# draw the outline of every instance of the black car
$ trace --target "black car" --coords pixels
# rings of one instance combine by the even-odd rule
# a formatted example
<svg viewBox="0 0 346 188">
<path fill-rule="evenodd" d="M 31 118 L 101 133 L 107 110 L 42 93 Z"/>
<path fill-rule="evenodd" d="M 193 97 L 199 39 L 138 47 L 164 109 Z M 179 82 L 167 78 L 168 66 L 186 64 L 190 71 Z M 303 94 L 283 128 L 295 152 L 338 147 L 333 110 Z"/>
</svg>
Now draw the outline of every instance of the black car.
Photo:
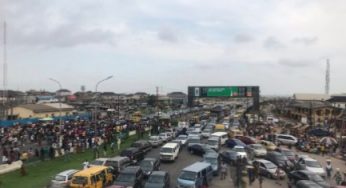
<svg viewBox="0 0 346 188">
<path fill-rule="evenodd" d="M 160 170 L 160 160 L 155 158 L 146 158 L 144 159 L 140 162 L 140 166 L 143 171 L 144 175 L 144 176 L 148 177 L 152 172 L 153 171 Z"/>
<path fill-rule="evenodd" d="M 134 147 L 130 147 L 126 149 L 121 152 L 120 156 L 126 156 L 130 158 L 134 163 L 138 163 L 139 161 L 143 160 L 144 156 L 144 152 L 139 150 L 139 149 Z"/>
<path fill-rule="evenodd" d="M 323 188 L 323 187 L 319 185 L 312 181 L 306 180 L 301 180 L 299 181 L 298 181 L 294 187 L 297 188 Z"/>
<path fill-rule="evenodd" d="M 296 161 L 295 160 L 295 156 L 296 154 L 291 150 L 284 148 L 278 147 L 280 148 L 276 148 L 275 151 L 280 153 L 284 155 L 292 162 Z"/>
<path fill-rule="evenodd" d="M 236 151 L 230 150 L 226 151 L 224 151 L 220 153 L 221 160 L 227 163 L 227 164 L 234 165 L 235 165 L 235 164 L 237 160 L 238 155 Z"/>
<path fill-rule="evenodd" d="M 138 188 L 142 188 L 143 184 L 143 172 L 139 166 L 129 166 L 131 167 L 126 167 L 125 169 L 121 171 L 119 175 L 113 184 L 113 185 L 120 186 Z"/>
<path fill-rule="evenodd" d="M 135 147 L 144 152 L 145 153 L 149 152 L 152 148 L 152 146 L 149 141 L 145 140 L 139 140 L 135 142 L 131 145 L 131 147 Z"/>
<path fill-rule="evenodd" d="M 149 176 L 148 180 L 145 185 L 145 188 L 169 188 L 170 186 L 170 178 L 168 172 L 162 171 L 153 171 L 151 175 Z"/>
<path fill-rule="evenodd" d="M 324 188 L 329 188 L 330 186 L 322 177 L 312 172 L 305 170 L 296 170 L 298 171 L 293 171 L 287 174 L 288 176 L 289 181 L 288 186 L 290 187 L 294 187 L 297 183 L 298 181 L 303 180 L 308 180 L 313 182 Z"/>
<path fill-rule="evenodd" d="M 283 169 L 287 172 L 291 171 L 294 167 L 293 163 L 289 161 L 287 157 L 281 153 L 273 151 L 274 152 L 268 152 L 265 158 L 265 159 L 270 161 L 279 167 L 283 168 Z"/>
<path fill-rule="evenodd" d="M 194 145 L 190 145 L 188 148 L 188 150 L 191 154 L 195 154 L 201 156 L 202 156 L 207 153 L 212 152 L 217 152 L 208 146 L 209 145 L 203 144 L 193 144 Z"/>
</svg>

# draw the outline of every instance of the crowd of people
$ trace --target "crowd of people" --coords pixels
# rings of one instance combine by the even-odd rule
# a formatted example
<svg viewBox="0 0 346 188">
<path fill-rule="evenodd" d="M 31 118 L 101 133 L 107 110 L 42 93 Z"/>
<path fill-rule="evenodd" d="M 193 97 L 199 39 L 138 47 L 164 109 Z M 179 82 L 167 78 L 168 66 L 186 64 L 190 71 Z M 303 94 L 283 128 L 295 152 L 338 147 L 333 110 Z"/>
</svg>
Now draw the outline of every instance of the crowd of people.
<svg viewBox="0 0 346 188">
<path fill-rule="evenodd" d="M 106 151 L 109 144 L 113 150 L 119 141 L 117 139 L 123 139 L 127 132 L 135 130 L 139 132 L 144 132 L 145 125 L 137 125 L 127 122 L 120 124 L 115 121 L 101 121 L 97 123 L 83 120 L 75 120 L 66 122 L 60 126 L 58 122 L 43 122 L 26 125 L 18 125 L 10 127 L 0 127 L 0 142 L 1 146 L 0 157 L 0 164 L 5 163 L 9 163 L 20 160 L 26 161 L 35 158 L 39 159 L 43 161 L 47 159 L 52 159 L 59 156 L 64 156 L 67 160 L 69 153 L 83 152 L 87 149 L 91 148 L 94 152 L 94 157 L 98 157 L 101 150 Z"/>
</svg>

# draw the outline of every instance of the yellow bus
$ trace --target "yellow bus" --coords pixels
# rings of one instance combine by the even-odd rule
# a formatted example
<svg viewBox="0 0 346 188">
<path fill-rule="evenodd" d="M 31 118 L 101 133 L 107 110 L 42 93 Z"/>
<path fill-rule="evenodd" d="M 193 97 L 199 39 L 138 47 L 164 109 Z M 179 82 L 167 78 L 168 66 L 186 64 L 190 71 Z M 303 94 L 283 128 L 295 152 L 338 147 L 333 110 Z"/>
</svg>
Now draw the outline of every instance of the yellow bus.
<svg viewBox="0 0 346 188">
<path fill-rule="evenodd" d="M 79 187 L 88 188 L 102 188 L 106 186 L 111 184 L 113 181 L 113 177 L 112 170 L 110 167 L 102 166 L 92 166 L 92 167 L 82 170 L 73 175 L 72 180 L 69 187 L 74 188 L 81 188 Z"/>
</svg>

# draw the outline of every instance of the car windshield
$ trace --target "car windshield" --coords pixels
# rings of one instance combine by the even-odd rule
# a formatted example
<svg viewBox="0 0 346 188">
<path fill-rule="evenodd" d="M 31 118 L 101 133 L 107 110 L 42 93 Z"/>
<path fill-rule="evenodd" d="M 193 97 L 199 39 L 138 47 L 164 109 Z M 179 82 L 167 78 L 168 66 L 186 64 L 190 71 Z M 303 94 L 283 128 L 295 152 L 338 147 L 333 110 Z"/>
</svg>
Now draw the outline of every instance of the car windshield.
<svg viewBox="0 0 346 188">
<path fill-rule="evenodd" d="M 295 153 L 289 150 L 283 150 L 282 153 L 287 156 L 294 157 L 295 155 Z"/>
<path fill-rule="evenodd" d="M 149 139 L 153 141 L 159 140 L 158 139 L 158 137 L 154 136 L 156 137 L 150 137 Z"/>
<path fill-rule="evenodd" d="M 149 183 L 163 183 L 164 181 L 164 177 L 162 176 L 155 175 L 151 175 L 148 180 Z"/>
<path fill-rule="evenodd" d="M 206 129 L 202 131 L 208 133 L 211 132 L 211 129 Z"/>
<path fill-rule="evenodd" d="M 189 139 L 189 143 L 200 143 L 200 139 Z"/>
<path fill-rule="evenodd" d="M 171 148 L 167 148 L 163 147 L 162 149 L 161 147 L 161 152 L 164 153 L 172 153 L 173 149 Z"/>
<path fill-rule="evenodd" d="M 279 154 L 274 156 L 276 157 L 275 158 L 279 161 L 287 161 L 288 160 L 286 156 Z"/>
<path fill-rule="evenodd" d="M 258 150 L 263 149 L 264 149 L 262 145 L 259 145 L 255 144 L 257 145 L 252 145 L 253 148 Z"/>
<path fill-rule="evenodd" d="M 233 148 L 234 151 L 239 152 L 245 152 L 244 148 L 234 147 L 236 148 Z"/>
<path fill-rule="evenodd" d="M 316 168 L 322 168 L 319 162 L 315 161 L 306 161 L 306 166 Z"/>
<path fill-rule="evenodd" d="M 135 176 L 132 174 L 119 174 L 119 175 L 116 181 L 123 182 L 133 182 L 135 180 Z"/>
<path fill-rule="evenodd" d="M 96 161 L 93 161 L 90 163 L 91 165 L 102 166 L 104 162 L 105 161 L 98 160 L 94 160 Z"/>
<path fill-rule="evenodd" d="M 265 163 L 266 168 L 269 169 L 276 169 L 277 168 L 276 165 L 275 165 L 272 163 Z"/>
<path fill-rule="evenodd" d="M 85 185 L 89 182 L 88 181 L 87 177 L 79 176 L 75 176 L 72 181 L 73 184 L 75 184 Z"/>
<path fill-rule="evenodd" d="M 140 167 L 143 169 L 147 170 L 148 169 L 152 169 L 153 165 L 153 161 L 144 160 L 140 163 Z"/>
<path fill-rule="evenodd" d="M 192 181 L 196 179 L 196 173 L 194 172 L 186 171 L 182 171 L 179 177 L 180 179 Z"/>
<path fill-rule="evenodd" d="M 218 141 L 216 140 L 208 140 L 207 144 L 208 142 L 208 145 L 217 145 L 218 143 Z"/>
<path fill-rule="evenodd" d="M 215 158 L 208 157 L 204 159 L 205 161 L 213 165 L 217 165 L 218 164 L 218 160 Z"/>
<path fill-rule="evenodd" d="M 309 177 L 309 179 L 315 182 L 323 182 L 324 181 L 321 176 L 320 176 L 316 174 L 310 174 Z"/>
<path fill-rule="evenodd" d="M 60 175 L 56 175 L 54 179 L 56 181 L 65 181 L 65 179 L 66 181 L 65 176 Z"/>
<path fill-rule="evenodd" d="M 181 140 L 186 140 L 187 138 L 187 136 L 183 135 L 185 136 L 181 135 L 177 138 Z"/>
</svg>

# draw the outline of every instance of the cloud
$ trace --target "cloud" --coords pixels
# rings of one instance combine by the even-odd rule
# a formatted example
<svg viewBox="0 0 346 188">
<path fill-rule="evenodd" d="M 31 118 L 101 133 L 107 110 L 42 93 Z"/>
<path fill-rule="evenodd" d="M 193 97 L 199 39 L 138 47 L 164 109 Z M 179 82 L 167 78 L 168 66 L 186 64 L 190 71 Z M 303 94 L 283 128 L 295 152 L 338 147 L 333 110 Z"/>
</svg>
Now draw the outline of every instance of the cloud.
<svg viewBox="0 0 346 188">
<path fill-rule="evenodd" d="M 294 43 L 306 45 L 307 46 L 312 45 L 318 42 L 318 37 L 316 36 L 312 37 L 297 37 L 292 40 Z"/>
<path fill-rule="evenodd" d="M 165 27 L 160 29 L 157 35 L 159 40 L 167 42 L 170 42 L 175 43 L 179 41 L 179 38 L 176 31 L 171 28 Z"/>
<path fill-rule="evenodd" d="M 263 41 L 263 46 L 268 49 L 280 49 L 285 47 L 286 46 L 282 43 L 276 38 L 272 36 L 271 36 L 267 38 L 266 38 L 264 42 Z"/>
<path fill-rule="evenodd" d="M 234 41 L 237 43 L 246 43 L 254 41 L 254 38 L 252 36 L 245 34 L 238 34 L 234 37 Z"/>
<path fill-rule="evenodd" d="M 278 64 L 285 67 L 294 68 L 299 68 L 312 66 L 312 64 L 313 64 L 311 60 L 304 60 L 288 59 L 279 59 L 278 62 Z"/>
</svg>

